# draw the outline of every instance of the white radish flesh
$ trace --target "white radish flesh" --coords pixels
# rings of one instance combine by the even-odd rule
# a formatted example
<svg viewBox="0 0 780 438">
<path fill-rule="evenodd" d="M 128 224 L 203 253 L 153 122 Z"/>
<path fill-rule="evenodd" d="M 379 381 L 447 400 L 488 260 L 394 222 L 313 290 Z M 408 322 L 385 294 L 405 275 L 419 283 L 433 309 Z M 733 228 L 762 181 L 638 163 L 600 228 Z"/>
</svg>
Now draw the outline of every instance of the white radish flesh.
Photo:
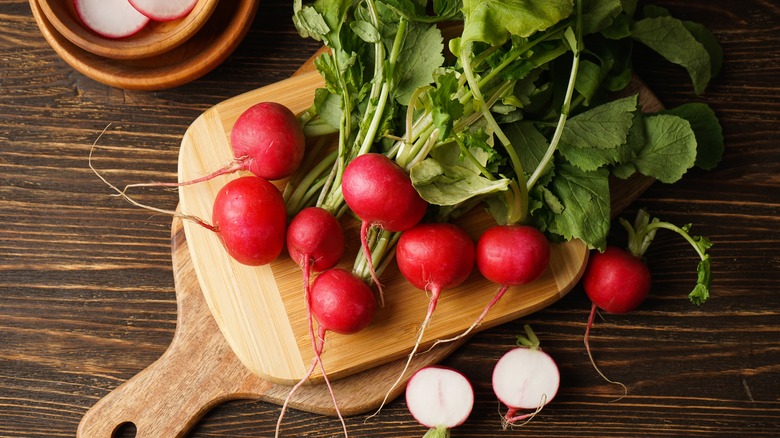
<svg viewBox="0 0 780 438">
<path fill-rule="evenodd" d="M 411 378 L 407 384 L 406 393 L 406 403 L 411 414 L 422 425 L 432 428 L 442 427 L 451 428 L 458 426 L 465 422 L 472 410 L 474 402 L 474 392 L 471 384 L 465 376 L 457 371 L 447 368 L 435 366 L 431 366 L 419 370 Z"/>
<path fill-rule="evenodd" d="M 77 15 L 86 27 L 104 37 L 116 39 L 128 37 L 140 31 L 151 19 L 135 9 L 128 0 L 74 0 L 74 5 Z"/>
<path fill-rule="evenodd" d="M 196 5 L 198 0 L 129 0 L 133 7 L 146 16 L 157 21 L 171 21 L 186 16 Z"/>
<path fill-rule="evenodd" d="M 518 347 L 507 352 L 497 363 L 494 369 L 492 379 L 492 385 L 494 392 L 500 401 L 509 407 L 509 412 L 505 415 L 509 423 L 525 418 L 533 414 L 516 416 L 517 411 L 524 409 L 538 410 L 553 399 L 557 393 L 560 382 L 559 370 L 554 360 L 546 353 L 537 349 Z"/>
</svg>

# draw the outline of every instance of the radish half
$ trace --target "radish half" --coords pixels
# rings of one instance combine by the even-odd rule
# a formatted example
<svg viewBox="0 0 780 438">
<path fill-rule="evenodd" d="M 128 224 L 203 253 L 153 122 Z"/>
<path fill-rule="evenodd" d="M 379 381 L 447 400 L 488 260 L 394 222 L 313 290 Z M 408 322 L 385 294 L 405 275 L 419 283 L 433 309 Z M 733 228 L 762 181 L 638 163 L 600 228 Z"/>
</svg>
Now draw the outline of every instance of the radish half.
<svg viewBox="0 0 780 438">
<path fill-rule="evenodd" d="M 430 366 L 421 369 L 414 374 L 407 383 L 406 394 L 407 407 L 414 418 L 421 424 L 429 428 L 442 429 L 451 429 L 464 423 L 472 411 L 474 402 L 474 394 L 472 386 L 468 379 L 458 371 L 448 368 L 437 366 Z"/>
<path fill-rule="evenodd" d="M 535 413 L 517 415 L 520 410 L 538 410 L 551 401 L 557 393 L 560 382 L 559 370 L 554 360 L 546 353 L 536 348 L 517 347 L 507 352 L 495 365 L 492 378 L 492 385 L 494 392 L 499 400 L 508 406 L 509 410 L 505 416 L 505 420 L 509 425 L 521 420 L 533 416 Z"/>
<path fill-rule="evenodd" d="M 74 7 L 79 18 L 86 27 L 104 37 L 115 39 L 128 37 L 135 34 L 145 27 L 150 20 L 148 16 L 141 13 L 132 6 L 128 0 L 74 0 Z"/>
<path fill-rule="evenodd" d="M 128 0 L 137 11 L 150 18 L 157 21 L 171 21 L 185 16 L 191 12 L 199 0 Z"/>
</svg>

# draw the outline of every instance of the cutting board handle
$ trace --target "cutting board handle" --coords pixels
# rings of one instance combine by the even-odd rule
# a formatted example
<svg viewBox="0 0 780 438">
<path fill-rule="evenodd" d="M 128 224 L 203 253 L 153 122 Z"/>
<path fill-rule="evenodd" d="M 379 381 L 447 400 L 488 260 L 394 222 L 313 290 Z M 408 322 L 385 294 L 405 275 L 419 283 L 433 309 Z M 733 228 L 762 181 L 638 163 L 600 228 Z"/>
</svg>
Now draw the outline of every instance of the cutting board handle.
<svg viewBox="0 0 780 438">
<path fill-rule="evenodd" d="M 174 271 L 178 312 L 177 328 L 170 346 L 158 360 L 97 402 L 83 417 L 77 431 L 77 438 L 111 438 L 121 426 L 131 423 L 136 427 L 136 438 L 181 437 L 209 410 L 226 400 L 243 399 L 256 399 L 268 390 L 271 384 L 257 377 L 241 364 L 220 332 L 200 291 L 194 278 L 181 227 L 174 226 L 172 232 L 174 259 Z"/>
</svg>

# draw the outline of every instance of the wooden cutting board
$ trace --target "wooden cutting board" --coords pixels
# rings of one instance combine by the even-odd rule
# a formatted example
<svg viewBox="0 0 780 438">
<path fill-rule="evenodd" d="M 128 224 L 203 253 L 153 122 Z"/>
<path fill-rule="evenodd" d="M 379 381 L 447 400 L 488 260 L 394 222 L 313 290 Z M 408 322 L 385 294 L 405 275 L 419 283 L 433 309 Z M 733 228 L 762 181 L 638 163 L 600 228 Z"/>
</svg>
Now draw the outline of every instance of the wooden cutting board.
<svg viewBox="0 0 780 438">
<path fill-rule="evenodd" d="M 223 248 L 217 234 L 187 220 L 184 225 L 193 265 L 206 301 L 227 341 L 246 368 L 267 380 L 288 384 L 296 382 L 304 376 L 313 358 L 302 291 L 301 269 L 286 254 L 268 266 L 252 267 L 235 262 Z M 359 333 L 351 335 L 327 334 L 323 359 L 330 378 L 341 378 L 404 357 L 413 348 L 420 324 L 425 316 L 429 300 L 428 294 L 415 288 L 392 265 L 381 275 L 385 291 L 385 307 L 379 308 L 371 325 Z M 311 106 L 315 89 L 325 86 L 318 72 L 307 72 L 219 103 L 200 116 L 185 133 L 179 154 L 179 180 L 187 181 L 209 173 L 232 160 L 229 134 L 236 119 L 251 105 L 264 101 L 280 102 L 298 114 Z M 582 274 L 588 255 L 587 247 L 579 240 L 553 245 L 550 266 L 542 277 L 527 285 L 510 288 L 505 298 L 493 307 L 478 330 L 486 329 L 544 308 L 558 300 L 576 284 Z M 423 349 L 435 340 L 453 337 L 468 328 L 500 287 L 485 279 L 475 271 L 462 286 L 444 292 L 423 340 Z M 180 188 L 180 207 L 183 212 L 202 218 L 210 218 L 214 199 L 226 182 L 241 175 L 235 174 Z M 358 250 L 358 222 L 347 215 L 343 222 L 349 244 L 340 266 L 350 270 Z M 475 239 L 495 221 L 480 208 L 462 218 L 461 224 Z"/>
<path fill-rule="evenodd" d="M 239 399 L 261 400 L 281 405 L 291 388 L 261 379 L 242 364 L 222 335 L 205 301 L 194 272 L 189 250 L 180 219 L 174 220 L 172 228 L 172 256 L 177 302 L 177 328 L 170 346 L 157 361 L 98 401 L 85 415 L 80 422 L 77 434 L 78 438 L 110 438 L 121 424 L 132 423 L 136 426 L 136 438 L 181 437 L 210 409 L 225 401 Z M 354 415 L 377 409 L 391 382 L 401 371 L 404 362 L 397 361 L 332 382 L 342 415 Z M 299 388 L 290 404 L 292 408 L 325 415 L 336 415 L 331 398 L 324 385 L 306 385 Z M 463 342 L 457 342 L 415 357 L 410 372 L 429 364 L 439 362 Z M 402 386 L 394 390 L 392 397 L 398 396 L 403 390 Z"/>
</svg>

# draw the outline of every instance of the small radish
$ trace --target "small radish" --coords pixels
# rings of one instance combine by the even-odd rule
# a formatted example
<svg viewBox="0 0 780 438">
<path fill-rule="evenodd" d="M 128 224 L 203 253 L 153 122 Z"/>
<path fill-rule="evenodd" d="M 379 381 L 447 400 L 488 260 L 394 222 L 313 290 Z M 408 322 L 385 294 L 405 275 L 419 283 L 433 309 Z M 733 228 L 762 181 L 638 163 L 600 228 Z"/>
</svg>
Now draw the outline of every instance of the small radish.
<svg viewBox="0 0 780 438">
<path fill-rule="evenodd" d="M 383 296 L 381 286 L 373 268 L 367 237 L 369 227 L 374 226 L 390 232 L 399 232 L 407 230 L 417 224 L 425 214 L 428 205 L 415 190 L 407 173 L 398 165 L 386 156 L 376 153 L 367 153 L 358 156 L 347 164 L 342 177 L 341 187 L 344 200 L 349 208 L 361 219 L 361 242 L 374 282 L 377 286 L 383 303 Z"/>
<path fill-rule="evenodd" d="M 129 0 L 133 7 L 146 16 L 157 21 L 171 21 L 185 16 L 191 12 L 199 0 Z"/>
<path fill-rule="evenodd" d="M 337 218 L 326 210 L 320 207 L 307 207 L 299 212 L 288 225 L 286 238 L 288 251 L 291 258 L 301 266 L 306 262 L 310 263 L 312 271 L 321 271 L 333 267 L 341 258 L 344 253 L 344 232 Z"/>
<path fill-rule="evenodd" d="M 368 326 L 373 318 L 376 306 L 374 295 L 370 287 L 359 278 L 350 272 L 340 268 L 331 268 L 319 274 L 312 283 L 307 301 L 307 309 L 312 317 L 318 322 L 317 335 L 313 342 L 315 357 L 306 375 L 292 388 L 283 405 L 276 427 L 276 436 L 279 436 L 282 420 L 288 404 L 293 394 L 311 375 L 318 363 L 333 400 L 346 437 L 347 435 L 346 425 L 338 409 L 335 397 L 321 359 L 325 335 L 329 331 L 341 334 L 354 334 Z"/>
<path fill-rule="evenodd" d="M 417 371 L 407 383 L 405 395 L 407 407 L 414 418 L 422 425 L 431 428 L 424 436 L 428 438 L 443 438 L 449 436 L 449 430 L 462 424 L 467 420 L 473 408 L 474 402 L 474 392 L 470 381 L 461 373 L 453 369 L 437 366 L 428 366 Z"/>
<path fill-rule="evenodd" d="M 504 426 L 515 425 L 518 421 L 532 418 L 546 405 L 552 401 L 558 391 L 560 382 L 560 373 L 556 363 L 550 356 L 539 348 L 539 340 L 527 324 L 525 328 L 528 337 L 518 336 L 518 344 L 523 345 L 507 352 L 495 365 L 492 377 L 492 387 L 498 399 L 509 408 L 503 419 Z M 523 410 L 534 410 L 530 413 L 517 414 Z"/>
<path fill-rule="evenodd" d="M 597 368 L 589 346 L 589 335 L 597 310 L 601 309 L 608 313 L 622 314 L 634 311 L 647 297 L 651 287 L 651 274 L 643 258 L 658 229 L 663 228 L 676 232 L 686 239 L 695 249 L 700 257 L 697 285 L 688 297 L 696 305 L 703 303 L 709 297 L 710 279 L 710 265 L 709 256 L 706 251 L 712 244 L 709 239 L 699 236 L 691 237 L 688 233 L 690 226 L 678 227 L 667 222 L 661 222 L 656 218 L 651 221 L 649 215 L 640 208 L 633 226 L 624 219 L 618 219 L 628 233 L 628 250 L 609 245 L 603 252 L 594 251 L 591 255 L 581 283 L 592 304 L 584 336 L 584 342 L 589 359 L 600 376 L 609 382 L 623 387 L 625 393 L 627 389 L 624 384 L 609 379 Z"/>
<path fill-rule="evenodd" d="M 284 247 L 286 226 L 286 208 L 280 192 L 275 186 L 266 180 L 255 176 L 246 176 L 229 181 L 218 193 L 214 202 L 212 217 L 212 225 L 230 256 L 242 264 L 253 266 L 266 264 L 277 258 Z"/>
<path fill-rule="evenodd" d="M 145 27 L 149 23 L 150 18 L 136 10 L 128 0 L 74 0 L 74 6 L 77 16 L 86 27 L 104 37 L 115 39 L 125 38 L 135 34 Z"/>
<path fill-rule="evenodd" d="M 434 345 L 445 342 L 452 342 L 465 336 L 482 323 L 489 310 L 501 299 L 509 287 L 530 283 L 540 277 L 546 270 L 550 261 L 550 245 L 543 233 L 534 227 L 526 225 L 497 225 L 490 228 L 481 235 L 476 246 L 476 264 L 479 271 L 485 278 L 501 285 L 497 292 L 481 313 L 468 329 L 456 337 L 437 341 Z"/>
<path fill-rule="evenodd" d="M 299 119 L 286 106 L 273 102 L 261 102 L 250 107 L 239 116 L 232 128 L 230 135 L 231 146 L 234 158 L 230 163 L 211 173 L 189 181 L 174 183 L 160 182 L 132 184 L 126 186 L 124 192 L 133 187 L 178 187 L 190 185 L 210 180 L 218 176 L 247 170 L 256 176 L 269 180 L 278 180 L 291 175 L 301 163 L 305 150 L 305 137 Z"/>
<path fill-rule="evenodd" d="M 430 299 L 426 315 L 419 329 L 415 344 L 409 355 L 405 366 L 385 397 L 384 402 L 395 387 L 399 384 L 410 364 L 422 340 L 426 329 L 430 322 L 442 291 L 459 285 L 467 279 L 473 270 L 475 257 L 474 242 L 462 228 L 450 223 L 423 223 L 403 232 L 398 241 L 396 251 L 396 261 L 401 274 L 415 287 L 430 293 Z"/>
</svg>

